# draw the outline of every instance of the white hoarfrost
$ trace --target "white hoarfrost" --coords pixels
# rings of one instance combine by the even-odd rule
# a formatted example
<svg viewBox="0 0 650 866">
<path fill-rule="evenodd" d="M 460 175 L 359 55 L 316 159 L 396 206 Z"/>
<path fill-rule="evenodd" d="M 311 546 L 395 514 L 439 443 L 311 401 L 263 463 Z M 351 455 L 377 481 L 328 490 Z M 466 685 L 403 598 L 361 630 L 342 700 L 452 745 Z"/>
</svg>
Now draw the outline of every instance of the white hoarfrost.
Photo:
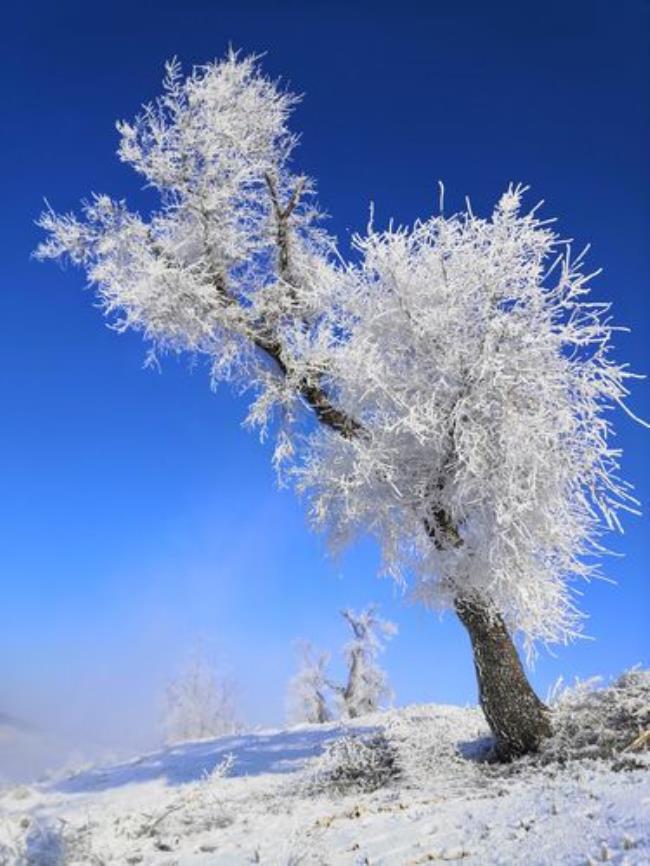
<svg viewBox="0 0 650 866">
<path fill-rule="evenodd" d="M 118 765 L 97 767 L 71 776 L 0 791 L 0 865 L 5 866 L 137 866 L 246 866 L 419 866 L 435 862 L 479 866 L 592 866 L 604 862 L 622 866 L 650 864 L 650 780 L 647 743 L 641 745 L 637 726 L 648 722 L 648 672 L 633 672 L 606 690 L 586 692 L 582 689 L 565 694 L 555 710 L 565 719 L 556 748 L 550 742 L 546 753 L 504 765 L 484 763 L 487 730 L 480 710 L 446 706 L 415 706 L 366 716 L 353 722 L 307 725 L 183 744 Z M 570 724 L 585 731 L 582 740 L 571 735 Z"/>
<path fill-rule="evenodd" d="M 623 406 L 631 373 L 612 354 L 610 305 L 591 299 L 583 252 L 576 256 L 537 211 L 523 209 L 523 187 L 511 186 L 486 218 L 467 209 L 419 220 L 411 227 L 370 228 L 355 239 L 356 253 L 347 263 L 320 227 L 313 184 L 290 167 L 295 140 L 286 123 L 296 99 L 262 75 L 255 60 L 230 53 L 224 60 L 199 67 L 184 79 L 176 62 L 168 65 L 163 95 L 131 123 L 120 123 L 119 156 L 160 193 L 160 207 L 146 218 L 101 194 L 85 204 L 81 217 L 45 212 L 40 221 L 48 236 L 36 253 L 41 258 L 67 258 L 82 266 L 114 328 L 140 330 L 151 347 L 151 362 L 167 349 L 193 353 L 208 360 L 213 382 L 228 380 L 254 393 L 248 420 L 264 429 L 274 413 L 278 435 L 276 462 L 311 498 L 313 519 L 339 545 L 370 531 L 382 545 L 385 569 L 400 581 L 412 574 L 417 598 L 441 608 L 476 593 L 530 641 L 568 639 L 580 629 L 580 616 L 572 604 L 571 580 L 596 575 L 603 528 L 618 528 L 621 510 L 635 508 L 628 485 L 618 478 L 620 450 L 612 444 L 612 409 Z M 317 430 L 301 423 L 300 406 L 310 408 L 321 422 Z"/>
<path fill-rule="evenodd" d="M 382 701 L 390 701 L 393 696 L 386 673 L 378 666 L 377 659 L 379 653 L 383 650 L 385 641 L 393 637 L 397 632 L 396 624 L 378 617 L 375 605 L 357 613 L 349 609 L 342 610 L 342 615 L 352 631 L 352 638 L 343 649 L 348 671 L 347 684 L 336 689 L 343 718 L 353 718 L 378 710 Z"/>
</svg>

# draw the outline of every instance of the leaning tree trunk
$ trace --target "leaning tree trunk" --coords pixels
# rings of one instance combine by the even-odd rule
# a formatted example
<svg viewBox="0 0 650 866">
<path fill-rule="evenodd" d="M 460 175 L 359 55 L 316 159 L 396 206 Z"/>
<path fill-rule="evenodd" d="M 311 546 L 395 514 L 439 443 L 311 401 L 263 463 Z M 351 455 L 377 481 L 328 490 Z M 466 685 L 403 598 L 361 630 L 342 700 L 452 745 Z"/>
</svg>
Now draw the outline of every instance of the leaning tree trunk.
<svg viewBox="0 0 650 866">
<path fill-rule="evenodd" d="M 472 645 L 481 706 L 497 742 L 497 755 L 506 760 L 537 750 L 542 740 L 552 734 L 548 709 L 534 692 L 525 674 L 515 646 L 501 615 L 494 611 L 480 598 L 474 596 L 470 598 L 458 598 L 455 603 L 456 612 L 469 634 Z"/>
</svg>

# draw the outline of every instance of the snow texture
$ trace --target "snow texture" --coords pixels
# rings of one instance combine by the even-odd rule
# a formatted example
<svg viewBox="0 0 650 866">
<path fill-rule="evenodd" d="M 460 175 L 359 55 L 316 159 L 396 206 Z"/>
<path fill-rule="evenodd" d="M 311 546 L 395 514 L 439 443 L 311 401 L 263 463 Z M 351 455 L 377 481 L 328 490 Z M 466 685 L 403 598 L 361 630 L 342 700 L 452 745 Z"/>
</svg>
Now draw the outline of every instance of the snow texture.
<svg viewBox="0 0 650 866">
<path fill-rule="evenodd" d="M 622 765 L 617 755 L 604 758 L 600 750 L 590 750 L 590 757 L 530 758 L 499 766 L 485 761 L 491 743 L 479 709 L 442 706 L 416 706 L 372 715 L 349 723 L 312 725 L 182 744 L 123 764 L 96 768 L 29 787 L 6 788 L 0 799 L 0 863 L 4 866 L 97 866 L 112 863 L 151 866 L 238 866 L 255 863 L 276 866 L 413 866 L 435 862 L 488 866 L 592 866 L 604 862 L 625 866 L 650 864 L 650 777 L 647 751 L 637 750 L 635 761 Z M 575 726 L 594 717 L 594 706 L 624 706 L 622 713 L 601 712 L 591 732 L 619 729 L 619 745 L 635 740 L 642 702 L 648 703 L 648 678 L 637 673 L 602 692 L 592 690 L 588 709 L 583 689 L 564 696 L 556 706 L 558 713 L 572 701 Z"/>
</svg>

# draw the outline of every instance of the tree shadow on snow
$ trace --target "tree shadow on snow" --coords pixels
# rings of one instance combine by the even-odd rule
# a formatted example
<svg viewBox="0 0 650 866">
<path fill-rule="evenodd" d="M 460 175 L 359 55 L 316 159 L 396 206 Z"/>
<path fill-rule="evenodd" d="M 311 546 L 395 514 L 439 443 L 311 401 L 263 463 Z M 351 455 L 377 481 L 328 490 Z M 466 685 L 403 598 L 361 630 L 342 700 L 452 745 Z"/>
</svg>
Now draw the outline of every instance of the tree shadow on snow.
<svg viewBox="0 0 650 866">
<path fill-rule="evenodd" d="M 483 736 L 474 740 L 457 742 L 457 747 L 458 753 L 467 760 L 479 763 L 489 763 L 493 760 L 496 741 L 493 736 Z"/>
<path fill-rule="evenodd" d="M 65 844 L 59 829 L 46 825 L 35 824 L 29 832 L 25 840 L 25 847 L 24 858 L 18 858 L 15 862 L 35 866 L 65 866 Z M 9 862 L 3 860 L 2 863 Z"/>
<path fill-rule="evenodd" d="M 321 754 L 329 743 L 349 733 L 372 733 L 379 729 L 337 727 L 320 730 L 309 728 L 265 734 L 232 735 L 214 740 L 183 743 L 144 756 L 129 762 L 106 767 L 95 767 L 51 784 L 47 787 L 62 793 L 83 793 L 106 790 L 132 784 L 140 784 L 164 779 L 168 785 L 174 786 L 196 781 L 208 774 L 229 755 L 233 755 L 235 760 L 228 777 L 254 776 L 264 774 L 285 774 L 300 770 L 306 761 Z"/>
</svg>

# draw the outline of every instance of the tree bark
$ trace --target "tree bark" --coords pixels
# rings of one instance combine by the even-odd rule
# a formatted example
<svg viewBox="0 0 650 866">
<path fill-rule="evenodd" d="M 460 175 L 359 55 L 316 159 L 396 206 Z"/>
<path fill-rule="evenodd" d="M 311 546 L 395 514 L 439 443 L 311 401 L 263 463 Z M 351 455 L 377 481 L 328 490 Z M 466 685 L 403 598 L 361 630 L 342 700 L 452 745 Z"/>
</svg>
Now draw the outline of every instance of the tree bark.
<svg viewBox="0 0 650 866">
<path fill-rule="evenodd" d="M 479 596 L 458 598 L 455 603 L 456 612 L 469 634 L 472 645 L 475 669 L 478 683 L 480 704 L 496 740 L 496 752 L 500 759 L 507 760 L 538 750 L 541 741 L 552 733 L 548 709 L 536 695 L 525 674 L 515 646 L 501 615 L 489 607 Z"/>
</svg>

